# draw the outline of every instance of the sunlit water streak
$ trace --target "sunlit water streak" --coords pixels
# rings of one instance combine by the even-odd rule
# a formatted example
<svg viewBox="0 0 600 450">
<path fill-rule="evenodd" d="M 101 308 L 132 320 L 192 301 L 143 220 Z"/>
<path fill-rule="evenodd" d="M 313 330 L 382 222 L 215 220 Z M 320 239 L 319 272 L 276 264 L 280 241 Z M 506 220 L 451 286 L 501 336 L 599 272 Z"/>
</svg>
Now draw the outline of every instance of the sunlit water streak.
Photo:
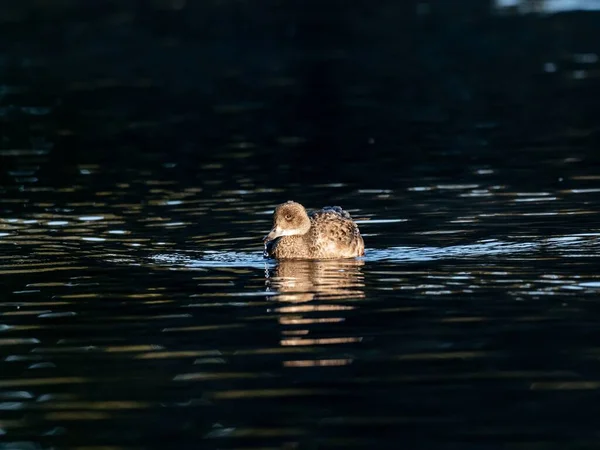
<svg viewBox="0 0 600 450">
<path fill-rule="evenodd" d="M 506 256 L 526 254 L 534 258 L 538 251 L 556 252 L 565 257 L 574 252 L 587 252 L 593 257 L 595 251 L 600 250 L 600 233 L 578 234 L 568 235 L 522 242 L 505 242 L 493 239 L 471 244 L 442 247 L 394 247 L 387 249 L 367 249 L 364 260 L 368 262 L 376 262 L 380 261 L 417 262 L 448 259 L 457 259 L 483 258 L 501 255 Z M 195 257 L 190 255 L 174 253 L 153 255 L 150 259 L 161 265 L 173 267 L 182 267 L 188 269 L 218 267 L 237 267 L 272 268 L 276 265 L 276 260 L 263 258 L 259 252 L 252 253 L 209 251 L 200 253 Z"/>
<path fill-rule="evenodd" d="M 261 253 L 222 252 L 216 251 L 210 251 L 197 256 L 197 257 L 174 253 L 172 254 L 160 254 L 154 255 L 149 259 L 161 265 L 175 268 L 180 267 L 188 269 L 218 267 L 242 267 L 265 268 L 274 266 L 274 261 L 263 258 Z"/>
</svg>

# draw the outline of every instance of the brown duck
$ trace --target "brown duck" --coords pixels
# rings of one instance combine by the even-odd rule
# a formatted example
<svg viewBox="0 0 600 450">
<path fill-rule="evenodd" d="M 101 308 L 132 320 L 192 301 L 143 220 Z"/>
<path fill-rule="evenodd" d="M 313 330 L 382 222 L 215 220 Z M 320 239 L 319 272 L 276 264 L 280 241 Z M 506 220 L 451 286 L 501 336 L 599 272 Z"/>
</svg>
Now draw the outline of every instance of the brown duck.
<svg viewBox="0 0 600 450">
<path fill-rule="evenodd" d="M 291 201 L 276 206 L 273 218 L 273 226 L 268 235 L 264 237 L 265 249 L 265 256 L 280 259 L 329 259 L 350 258 L 364 255 L 364 243 L 357 226 L 348 213 L 338 206 L 324 208 L 314 212 L 309 215 L 301 204 Z"/>
</svg>

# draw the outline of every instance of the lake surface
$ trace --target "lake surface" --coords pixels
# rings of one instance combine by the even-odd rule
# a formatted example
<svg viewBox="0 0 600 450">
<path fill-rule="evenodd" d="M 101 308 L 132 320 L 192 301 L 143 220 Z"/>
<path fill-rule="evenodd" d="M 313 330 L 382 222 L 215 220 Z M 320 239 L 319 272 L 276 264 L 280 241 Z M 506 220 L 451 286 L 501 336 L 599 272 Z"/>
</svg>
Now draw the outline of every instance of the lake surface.
<svg viewBox="0 0 600 450">
<path fill-rule="evenodd" d="M 402 441 L 415 448 L 493 448 L 506 441 L 528 448 L 551 442 L 595 442 L 594 410 L 599 386 L 598 270 L 600 174 L 581 161 L 564 161 L 551 155 L 521 169 L 529 180 L 550 166 L 565 176 L 532 189 L 532 182 L 515 180 L 506 166 L 473 167 L 459 180 L 418 174 L 371 190 L 348 184 L 302 185 L 302 199 L 307 205 L 342 204 L 358 219 L 369 250 L 363 260 L 272 262 L 262 259 L 261 237 L 269 228 L 272 208 L 296 187 L 273 188 L 253 180 L 251 170 L 231 173 L 227 162 L 202 169 L 193 187 L 181 183 L 161 164 L 143 170 L 123 169 L 129 181 L 109 181 L 121 177 L 99 164 L 81 166 L 75 180 L 50 187 L 24 182 L 5 187 L 0 224 L 2 302 L 0 328 L 2 438 L 21 443 L 16 448 L 75 448 L 160 448 L 164 439 L 177 448 L 394 448 Z M 14 154 L 15 166 L 28 167 L 44 155 Z"/>
<path fill-rule="evenodd" d="M 233 44 L 238 33 L 255 33 L 261 22 L 247 30 L 224 9 L 232 27 L 209 29 L 210 43 L 190 25 L 199 7 L 188 5 L 182 14 L 160 2 L 146 10 L 134 2 L 122 2 L 122 12 L 96 5 L 89 11 L 55 12 L 47 18 L 26 14 L 17 7 L 3 12 L 0 34 L 8 43 L 0 66 L 0 449 L 420 449 L 583 449 L 599 447 L 596 409 L 600 399 L 600 161 L 598 153 L 597 59 L 576 57 L 595 53 L 599 40 L 576 34 L 594 22 L 587 15 L 564 19 L 573 40 L 540 53 L 530 40 L 522 44 L 529 55 L 498 59 L 514 41 L 470 40 L 454 44 L 452 23 L 442 31 L 422 17 L 419 48 L 407 50 L 404 41 L 388 38 L 399 32 L 382 11 L 365 26 L 360 10 L 349 10 L 346 24 L 337 23 L 333 12 L 300 16 L 296 23 L 253 17 L 275 26 L 252 42 Z M 273 261 L 262 258 L 262 238 L 269 230 L 274 206 L 292 198 L 310 209 L 339 204 L 357 220 L 366 244 L 365 258 L 339 261 Z M 493 20 L 490 35 L 505 39 L 511 18 Z M 452 66 L 453 44 L 472 52 L 456 58 L 473 64 Z M 467 36 L 489 35 L 471 22 L 461 22 Z M 343 39 L 320 39 L 330 25 Z M 324 19 L 315 32 L 308 17 Z M 551 21 L 531 21 L 530 26 L 551 27 Z M 373 40 L 350 39 L 345 30 Z"/>
</svg>

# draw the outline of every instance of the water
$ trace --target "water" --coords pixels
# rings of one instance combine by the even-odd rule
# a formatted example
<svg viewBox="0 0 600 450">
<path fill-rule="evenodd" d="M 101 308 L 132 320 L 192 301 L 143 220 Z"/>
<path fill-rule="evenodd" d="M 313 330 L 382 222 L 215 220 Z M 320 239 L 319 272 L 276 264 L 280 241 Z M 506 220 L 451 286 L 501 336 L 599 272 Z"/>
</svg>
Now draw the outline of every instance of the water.
<svg viewBox="0 0 600 450">
<path fill-rule="evenodd" d="M 308 12 L 291 9 L 289 22 L 257 8 L 243 12 L 254 20 L 237 22 L 230 3 L 208 6 L 168 1 L 149 4 L 123 2 L 118 9 L 97 3 L 91 11 L 46 8 L 47 17 L 18 6 L 2 6 L 0 36 L 10 43 L 0 55 L 0 449 L 397 449 L 481 449 L 598 448 L 596 409 L 600 384 L 598 313 L 600 226 L 600 168 L 598 154 L 596 61 L 576 56 L 598 54 L 594 15 L 528 19 L 527 25 L 550 32 L 558 23 L 572 39 L 518 41 L 526 56 L 516 62 L 505 59 L 516 48 L 501 27 L 524 30 L 520 17 L 494 17 L 486 30 L 469 28 L 468 21 L 431 22 L 421 16 L 418 31 L 385 21 L 394 10 L 347 9 L 344 21 L 307 1 Z M 365 258 L 337 261 L 273 261 L 262 258 L 262 238 L 269 229 L 273 207 L 291 198 L 310 208 L 341 204 L 357 220 L 366 244 Z M 224 26 L 205 30 L 205 8 Z M 415 32 L 422 43 L 404 47 L 406 34 Z M 459 22 L 461 39 L 452 31 Z M 585 69 L 584 79 L 571 76 Z"/>
<path fill-rule="evenodd" d="M 554 0 L 538 2 L 525 2 L 517 0 L 495 0 L 495 4 L 496 8 L 520 8 L 522 12 L 551 12 L 551 13 L 563 11 L 578 10 L 596 10 L 600 8 L 600 3 L 595 0 Z"/>
<path fill-rule="evenodd" d="M 98 163 L 74 181 L 47 189 L 37 184 L 6 186 L 0 223 L 2 297 L 0 329 L 2 432 L 9 441 L 52 447 L 159 448 L 163 439 L 180 448 L 378 448 L 392 448 L 407 437 L 414 448 L 490 448 L 507 439 L 516 444 L 539 445 L 551 441 L 587 442 L 594 439 L 594 419 L 584 411 L 596 404 L 598 387 L 596 301 L 600 287 L 597 265 L 600 232 L 597 193 L 600 178 L 582 162 L 561 163 L 570 174 L 557 182 L 520 190 L 520 180 L 502 176 L 503 166 L 469 170 L 459 184 L 416 174 L 376 190 L 340 183 L 302 186 L 308 206 L 320 205 L 314 196 L 349 208 L 358 220 L 369 250 L 364 258 L 350 261 L 276 262 L 263 259 L 261 236 L 269 229 L 272 206 L 295 187 L 270 188 L 253 181 L 250 173 L 239 173 L 246 181 L 235 189 L 213 182 L 230 178 L 226 162 L 188 188 L 157 164 L 153 170 L 124 169 L 131 181 L 110 183 L 115 175 Z M 551 158 L 522 169 L 529 174 L 556 162 Z M 38 155 L 13 155 L 15 165 L 26 165 Z"/>
</svg>

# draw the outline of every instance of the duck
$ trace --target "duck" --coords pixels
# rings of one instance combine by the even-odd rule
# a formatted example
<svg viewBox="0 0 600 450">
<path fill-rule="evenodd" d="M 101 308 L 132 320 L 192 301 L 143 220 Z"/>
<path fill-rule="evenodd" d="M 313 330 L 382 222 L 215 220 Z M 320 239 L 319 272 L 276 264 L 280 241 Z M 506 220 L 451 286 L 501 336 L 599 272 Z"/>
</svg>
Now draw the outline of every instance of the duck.
<svg viewBox="0 0 600 450">
<path fill-rule="evenodd" d="M 353 220 L 348 212 L 337 206 L 328 206 L 308 214 L 304 206 L 299 203 L 290 200 L 277 206 L 274 211 L 273 218 L 273 227 L 263 240 L 265 248 L 264 254 L 265 258 L 284 259 L 332 259 L 353 258 L 365 255 L 364 242 L 357 225 Z"/>
</svg>

